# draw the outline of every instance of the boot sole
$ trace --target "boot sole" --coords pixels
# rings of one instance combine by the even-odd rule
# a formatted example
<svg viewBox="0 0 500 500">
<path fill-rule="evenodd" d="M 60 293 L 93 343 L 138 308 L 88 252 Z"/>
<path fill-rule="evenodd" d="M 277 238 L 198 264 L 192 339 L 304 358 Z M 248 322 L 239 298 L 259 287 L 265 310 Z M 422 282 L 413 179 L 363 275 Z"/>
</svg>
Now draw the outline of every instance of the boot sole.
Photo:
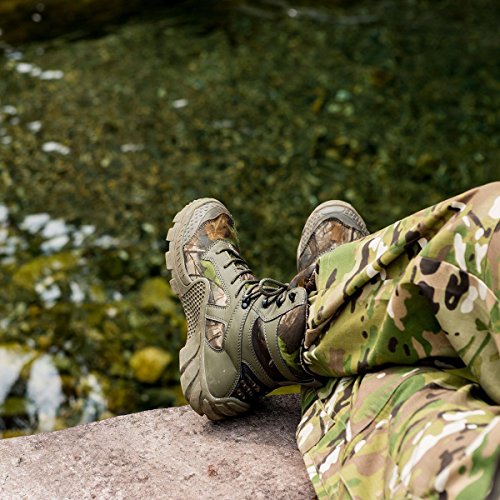
<svg viewBox="0 0 500 500">
<path fill-rule="evenodd" d="M 195 301 L 200 307 L 198 314 L 186 313 L 188 325 L 188 335 L 186 343 L 179 353 L 180 367 L 180 380 L 183 393 L 192 408 L 200 415 L 205 415 L 212 420 L 218 420 L 247 412 L 251 406 L 233 397 L 216 397 L 211 394 L 208 388 L 203 351 L 205 339 L 205 318 L 210 288 L 209 280 L 202 278 L 194 280 L 187 274 L 184 263 L 182 238 L 185 230 L 197 209 L 208 203 L 222 204 L 217 200 L 209 198 L 202 198 L 193 201 L 182 209 L 174 218 L 174 224 L 169 230 L 166 238 L 169 243 L 169 249 L 166 253 L 166 266 L 172 276 L 170 283 L 172 291 L 182 298 Z"/>
</svg>

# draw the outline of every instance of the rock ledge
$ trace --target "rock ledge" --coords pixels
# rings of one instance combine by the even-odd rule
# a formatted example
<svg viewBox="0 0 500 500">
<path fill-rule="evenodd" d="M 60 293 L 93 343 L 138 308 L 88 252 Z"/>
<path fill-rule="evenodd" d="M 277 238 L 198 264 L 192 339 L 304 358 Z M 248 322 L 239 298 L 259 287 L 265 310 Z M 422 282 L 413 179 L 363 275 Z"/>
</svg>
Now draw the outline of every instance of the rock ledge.
<svg viewBox="0 0 500 500">
<path fill-rule="evenodd" d="M 314 493 L 295 443 L 294 432 L 299 419 L 299 404 L 297 395 L 268 397 L 260 408 L 252 414 L 237 419 L 216 423 L 201 418 L 188 407 L 156 410 L 118 417 L 61 431 L 0 441 L 0 498 L 167 498 L 171 499 L 272 498 L 302 499 L 313 498 Z"/>
</svg>

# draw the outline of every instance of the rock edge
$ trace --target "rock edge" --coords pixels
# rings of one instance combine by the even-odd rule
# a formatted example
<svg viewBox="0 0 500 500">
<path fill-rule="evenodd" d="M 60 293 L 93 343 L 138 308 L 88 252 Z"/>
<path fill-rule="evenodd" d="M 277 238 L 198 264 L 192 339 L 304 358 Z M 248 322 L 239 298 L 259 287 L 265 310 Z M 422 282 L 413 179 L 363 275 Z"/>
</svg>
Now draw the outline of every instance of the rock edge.
<svg viewBox="0 0 500 500">
<path fill-rule="evenodd" d="M 314 498 L 314 493 L 295 442 L 295 429 L 300 417 L 299 401 L 297 395 L 268 397 L 254 413 L 236 419 L 215 423 L 200 417 L 188 407 L 161 409 L 118 417 L 61 431 L 11 439 L 0 441 L 0 495 L 1 499 L 18 498 L 154 498 L 187 499 L 235 498 L 248 499 L 280 498 L 295 499 Z"/>
</svg>

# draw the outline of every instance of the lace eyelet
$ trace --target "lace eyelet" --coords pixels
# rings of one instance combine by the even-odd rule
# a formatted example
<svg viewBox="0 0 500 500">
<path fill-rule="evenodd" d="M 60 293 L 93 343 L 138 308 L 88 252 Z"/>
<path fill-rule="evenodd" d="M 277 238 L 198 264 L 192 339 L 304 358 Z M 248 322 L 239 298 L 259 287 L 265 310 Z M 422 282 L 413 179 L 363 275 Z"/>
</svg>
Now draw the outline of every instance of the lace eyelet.
<svg viewBox="0 0 500 500">
<path fill-rule="evenodd" d="M 241 304 L 242 309 L 247 309 L 249 307 L 249 303 L 247 301 L 243 300 Z"/>
<path fill-rule="evenodd" d="M 289 298 L 292 303 L 294 302 L 296 298 L 296 294 L 293 292 L 292 292 L 288 294 Z"/>
<path fill-rule="evenodd" d="M 262 307 L 264 308 L 268 308 L 270 304 L 269 303 L 267 299 L 265 299 L 262 303 Z"/>
<path fill-rule="evenodd" d="M 284 301 L 283 301 L 279 299 L 277 299 L 276 302 L 277 306 L 280 307 L 283 305 Z"/>
</svg>

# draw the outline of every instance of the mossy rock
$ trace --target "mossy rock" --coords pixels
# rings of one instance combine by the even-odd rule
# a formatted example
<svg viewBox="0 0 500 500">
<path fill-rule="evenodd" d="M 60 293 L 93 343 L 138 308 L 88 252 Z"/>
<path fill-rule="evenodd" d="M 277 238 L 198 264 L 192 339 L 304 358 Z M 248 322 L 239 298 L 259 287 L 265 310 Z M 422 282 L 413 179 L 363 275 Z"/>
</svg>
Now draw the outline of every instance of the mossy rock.
<svg viewBox="0 0 500 500">
<path fill-rule="evenodd" d="M 147 347 L 135 352 L 132 356 L 129 363 L 133 371 L 134 377 L 139 381 L 152 384 L 156 382 L 161 376 L 166 367 L 170 364 L 173 358 L 171 354 L 157 347 Z"/>
<path fill-rule="evenodd" d="M 164 314 L 164 315 L 173 316 L 177 311 L 176 305 L 173 299 L 173 295 L 170 287 L 164 278 L 156 277 L 157 278 L 148 279 L 142 284 L 139 295 L 139 303 L 141 308 L 146 309 L 155 309 Z"/>
</svg>

